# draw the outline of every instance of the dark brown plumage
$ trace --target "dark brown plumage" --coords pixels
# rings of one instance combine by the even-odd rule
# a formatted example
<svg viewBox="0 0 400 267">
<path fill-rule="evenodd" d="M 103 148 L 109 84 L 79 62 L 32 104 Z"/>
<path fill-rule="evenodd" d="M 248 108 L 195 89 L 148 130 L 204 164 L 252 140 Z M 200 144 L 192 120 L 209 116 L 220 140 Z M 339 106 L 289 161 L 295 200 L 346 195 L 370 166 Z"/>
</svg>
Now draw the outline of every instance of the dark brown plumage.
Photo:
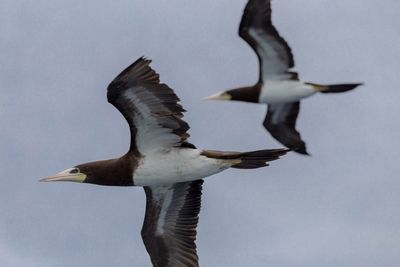
<svg viewBox="0 0 400 267">
<path fill-rule="evenodd" d="M 259 97 L 261 90 L 262 85 L 260 82 L 255 85 L 250 87 L 243 87 L 230 90 L 229 89 L 226 93 L 230 96 L 230 100 L 242 101 L 247 102 L 255 103 L 259 103 Z"/>
<path fill-rule="evenodd" d="M 203 150 L 201 155 L 211 158 L 217 159 L 234 160 L 238 160 L 237 164 L 232 165 L 232 168 L 245 169 L 250 169 L 263 167 L 268 166 L 268 162 L 276 160 L 281 156 L 287 153 L 290 150 L 282 149 L 272 149 L 268 150 L 262 150 L 247 152 L 230 152 L 210 150 Z"/>
<path fill-rule="evenodd" d="M 76 168 L 78 168 L 80 172 L 85 173 L 87 177 L 84 181 L 85 183 L 89 183 L 101 185 L 112 186 L 134 186 L 133 174 L 138 164 L 139 159 L 134 153 L 130 152 L 120 158 L 107 160 L 98 161 L 77 165 Z"/>
<path fill-rule="evenodd" d="M 267 113 L 265 119 L 263 123 L 264 127 L 270 132 L 272 136 L 287 147 L 291 149 L 296 152 L 303 154 L 308 155 L 305 142 L 301 138 L 300 133 L 296 129 L 296 122 L 300 107 L 300 102 L 287 103 L 279 106 L 269 105 Z"/>
</svg>

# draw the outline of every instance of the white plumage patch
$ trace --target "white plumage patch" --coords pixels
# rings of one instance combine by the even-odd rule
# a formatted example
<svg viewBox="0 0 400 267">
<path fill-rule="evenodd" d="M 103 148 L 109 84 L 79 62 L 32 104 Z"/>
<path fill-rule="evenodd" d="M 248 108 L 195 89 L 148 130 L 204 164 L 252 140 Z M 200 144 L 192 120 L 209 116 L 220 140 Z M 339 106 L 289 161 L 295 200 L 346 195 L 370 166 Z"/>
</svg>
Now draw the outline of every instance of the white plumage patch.
<svg viewBox="0 0 400 267">
<path fill-rule="evenodd" d="M 301 99 L 312 95 L 317 92 L 311 86 L 303 83 L 303 82 L 295 80 L 280 80 L 282 81 L 274 80 L 265 80 L 259 97 L 259 103 L 274 104 L 295 102 Z"/>
<path fill-rule="evenodd" d="M 157 99 L 153 99 L 154 97 L 143 87 L 137 87 L 134 94 L 133 92 L 128 90 L 123 94 L 135 108 L 134 113 L 131 117 L 136 128 L 136 145 L 141 154 L 145 155 L 145 154 L 155 150 L 161 150 L 175 146 L 176 146 L 180 143 L 181 139 L 180 137 L 172 133 L 172 129 L 163 127 L 159 123 L 163 119 L 162 115 L 154 113 L 147 105 L 152 105 L 153 110 L 157 105 Z M 178 128 L 179 124 L 171 120 L 170 124 L 174 124 L 173 127 Z"/>
<path fill-rule="evenodd" d="M 217 173 L 230 167 L 232 163 L 225 160 L 215 159 L 200 155 L 201 150 L 188 148 L 186 149 L 178 148 L 174 148 L 164 153 L 160 153 L 150 152 L 143 157 L 138 167 L 133 174 L 134 184 L 140 186 L 164 185 L 201 179 Z"/>
<path fill-rule="evenodd" d="M 168 210 L 171 204 L 173 194 L 172 185 L 170 186 L 165 186 L 153 187 L 152 190 L 153 196 L 153 200 L 155 203 L 155 205 L 161 206 L 160 210 L 159 215 L 157 219 L 156 226 L 156 230 L 155 234 L 158 235 L 163 235 L 164 233 L 165 218 L 166 218 Z M 176 206 L 177 210 L 179 210 L 178 206 L 177 208 Z"/>
<path fill-rule="evenodd" d="M 278 76 L 284 73 L 288 70 L 288 63 L 287 55 L 285 50 L 280 43 L 276 42 L 275 37 L 267 34 L 260 29 L 251 28 L 249 31 L 249 35 L 257 41 L 257 52 L 261 58 L 261 73 L 263 80 L 269 79 L 273 79 L 274 76 Z"/>
</svg>

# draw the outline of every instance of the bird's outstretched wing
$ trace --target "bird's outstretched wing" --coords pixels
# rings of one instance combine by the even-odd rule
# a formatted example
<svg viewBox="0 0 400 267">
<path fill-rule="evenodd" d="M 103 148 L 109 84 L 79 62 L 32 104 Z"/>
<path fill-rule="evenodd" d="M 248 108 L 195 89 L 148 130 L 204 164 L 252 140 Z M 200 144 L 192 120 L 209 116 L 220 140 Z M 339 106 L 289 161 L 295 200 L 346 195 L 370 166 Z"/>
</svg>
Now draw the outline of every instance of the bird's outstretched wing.
<svg viewBox="0 0 400 267">
<path fill-rule="evenodd" d="M 267 79 L 265 78 L 272 79 L 276 78 L 283 79 L 297 79 L 297 73 L 293 72 L 288 72 L 290 68 L 294 67 L 294 61 L 291 49 L 285 40 L 281 37 L 271 21 L 271 0 L 249 0 L 244 10 L 239 29 L 239 34 L 253 49 L 256 53 L 258 57 L 260 65 L 260 81 Z"/>
<path fill-rule="evenodd" d="M 271 135 L 281 143 L 294 151 L 303 154 L 308 154 L 306 148 L 305 142 L 301 138 L 300 133 L 295 129 L 297 117 L 299 112 L 300 106 L 300 102 L 292 102 L 294 103 L 274 104 L 269 104 L 267 114 L 265 119 L 263 123 L 264 127 L 271 133 Z"/>
<path fill-rule="evenodd" d="M 182 119 L 184 110 L 179 103 L 179 99 L 172 90 L 166 84 L 160 83 L 159 76 L 149 65 L 152 62 L 142 57 L 136 61 L 119 74 L 111 83 L 108 87 L 107 92 L 108 101 L 118 109 L 123 115 L 129 124 L 131 133 L 131 142 L 130 151 L 138 151 L 143 154 L 149 151 L 157 149 L 167 149 L 177 146 L 193 146 L 185 141 L 190 136 L 187 132 L 189 125 Z"/>
<path fill-rule="evenodd" d="M 201 199 L 203 179 L 190 182 L 177 183 L 169 186 L 148 186 L 144 187 L 146 195 L 146 209 L 144 222 L 141 234 L 146 248 L 150 256 L 153 266 L 166 267 L 195 267 L 199 266 L 195 243 L 196 237 L 196 232 L 201 204 Z"/>
</svg>

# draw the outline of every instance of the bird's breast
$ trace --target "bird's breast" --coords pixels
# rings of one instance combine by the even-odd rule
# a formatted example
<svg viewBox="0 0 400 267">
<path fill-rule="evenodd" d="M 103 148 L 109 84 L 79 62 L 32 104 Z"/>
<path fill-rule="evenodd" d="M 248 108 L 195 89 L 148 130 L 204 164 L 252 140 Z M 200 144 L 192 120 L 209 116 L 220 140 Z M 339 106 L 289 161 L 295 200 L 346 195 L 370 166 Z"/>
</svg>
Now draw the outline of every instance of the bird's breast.
<svg viewBox="0 0 400 267">
<path fill-rule="evenodd" d="M 276 80 L 278 81 L 271 80 L 267 81 L 263 85 L 261 91 L 259 101 L 261 103 L 271 104 L 282 103 L 295 102 L 301 99 L 312 95 L 317 92 L 310 86 L 299 81 L 292 81 L 288 80 L 286 81 Z"/>
<path fill-rule="evenodd" d="M 138 186 L 145 186 L 169 184 L 174 183 L 198 180 L 219 172 L 227 168 L 226 164 L 219 160 L 213 159 L 200 155 L 202 150 L 189 148 L 175 148 L 165 152 L 155 151 L 143 156 L 133 174 L 134 184 Z"/>
</svg>

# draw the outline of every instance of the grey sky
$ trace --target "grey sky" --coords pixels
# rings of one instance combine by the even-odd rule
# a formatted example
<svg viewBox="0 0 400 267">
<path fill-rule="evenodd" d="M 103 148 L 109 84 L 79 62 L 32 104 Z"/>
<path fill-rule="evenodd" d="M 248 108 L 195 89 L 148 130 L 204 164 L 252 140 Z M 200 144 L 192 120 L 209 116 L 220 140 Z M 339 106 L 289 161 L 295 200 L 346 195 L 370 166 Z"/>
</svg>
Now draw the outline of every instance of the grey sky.
<svg viewBox="0 0 400 267">
<path fill-rule="evenodd" d="M 260 126 L 265 114 L 265 106 L 240 103 L 202 102 L 201 98 L 221 90 L 256 82 L 258 69 L 255 53 L 237 35 L 237 28 L 246 0 L 222 0 L 184 1 L 180 0 L 66 1 L 3 0 L 0 4 L 0 122 L 0 266 L 27 267 L 149 266 L 150 262 L 140 237 L 146 198 L 141 188 L 118 188 L 76 184 L 38 184 L 37 179 L 83 162 L 116 157 L 127 151 L 129 140 L 128 125 L 115 108 L 106 102 L 106 86 L 124 68 L 142 55 L 150 57 L 162 80 L 173 88 L 188 111 L 185 116 L 190 125 L 191 142 L 202 148 L 230 150 L 247 150 L 282 147 Z M 365 82 L 365 86 L 347 94 L 335 95 L 319 95 L 303 101 L 298 125 L 313 157 L 289 155 L 267 168 L 247 171 L 230 170 L 206 179 L 197 243 L 202 266 L 277 266 L 281 267 L 314 266 L 398 266 L 400 241 L 399 122 L 399 102 L 400 1 L 348 0 L 275 0 L 273 4 L 273 21 L 293 49 L 297 69 L 303 80 L 318 82 Z"/>
</svg>

